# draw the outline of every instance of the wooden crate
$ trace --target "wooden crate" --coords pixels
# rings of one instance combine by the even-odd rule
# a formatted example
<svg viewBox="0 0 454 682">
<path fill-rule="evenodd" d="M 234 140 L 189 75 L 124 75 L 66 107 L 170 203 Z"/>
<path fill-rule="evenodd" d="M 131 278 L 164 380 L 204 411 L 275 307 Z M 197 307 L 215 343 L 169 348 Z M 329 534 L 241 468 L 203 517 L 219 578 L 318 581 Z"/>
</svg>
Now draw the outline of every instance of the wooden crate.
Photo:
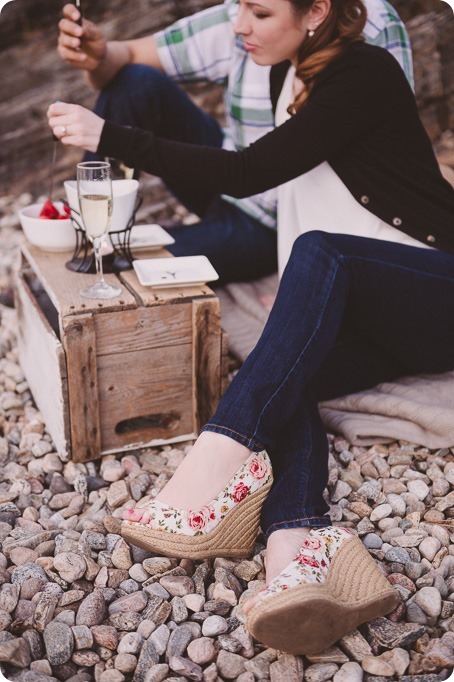
<svg viewBox="0 0 454 682">
<path fill-rule="evenodd" d="M 19 359 L 33 395 L 58 452 L 64 458 L 82 462 L 95 459 L 103 454 L 193 438 L 213 413 L 226 384 L 227 364 L 227 344 L 221 330 L 219 301 L 208 286 L 160 290 L 140 286 L 134 271 L 106 276 L 107 282 L 121 284 L 123 291 L 120 297 L 106 301 L 84 299 L 78 290 L 93 283 L 95 276 L 71 272 L 64 267 L 69 254 L 44 252 L 26 243 L 22 246 L 22 263 L 16 284 Z M 160 250 L 146 257 L 171 255 Z"/>
</svg>

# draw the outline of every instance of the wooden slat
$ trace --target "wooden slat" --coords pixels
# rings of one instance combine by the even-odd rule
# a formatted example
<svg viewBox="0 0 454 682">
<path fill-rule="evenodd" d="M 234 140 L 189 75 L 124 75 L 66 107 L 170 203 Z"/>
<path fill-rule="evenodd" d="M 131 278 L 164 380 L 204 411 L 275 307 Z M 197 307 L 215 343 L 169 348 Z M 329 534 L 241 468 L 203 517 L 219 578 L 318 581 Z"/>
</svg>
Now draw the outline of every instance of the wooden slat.
<svg viewBox="0 0 454 682">
<path fill-rule="evenodd" d="M 142 445 L 153 439 L 173 438 L 177 436 L 194 432 L 195 428 L 192 415 L 192 346 L 191 339 L 188 335 L 186 345 L 155 348 L 98 356 L 98 376 L 102 446 L 104 452 L 132 442 Z M 138 429 L 137 432 L 117 433 L 116 429 L 120 422 L 150 415 L 168 415 L 168 425 L 163 427 Z"/>
<path fill-rule="evenodd" d="M 219 299 L 197 299 L 193 301 L 193 357 L 194 379 L 194 401 L 195 417 L 198 429 L 202 427 L 213 415 L 221 395 L 221 315 Z"/>
<path fill-rule="evenodd" d="M 78 294 L 80 290 L 89 286 L 94 283 L 97 275 L 79 273 L 68 270 L 65 265 L 72 255 L 68 253 L 55 253 L 43 251 L 24 241 L 22 248 L 23 254 L 37 276 L 60 315 L 63 318 L 69 315 L 74 315 L 104 311 L 119 311 L 136 307 L 135 297 L 124 286 L 121 295 L 117 298 L 106 300 L 95 300 L 84 298 Z M 113 274 L 109 274 L 104 276 L 107 283 L 118 286 L 119 278 Z"/>
<path fill-rule="evenodd" d="M 121 312 L 121 324 L 117 313 L 106 313 L 94 316 L 97 344 L 97 352 L 98 356 L 109 354 L 121 353 L 154 348 L 174 346 L 191 342 L 192 328 L 192 309 L 191 302 L 176 306 L 160 306 L 149 308 L 142 307 L 132 310 Z"/>
<path fill-rule="evenodd" d="M 16 279 L 16 308 L 18 320 L 18 346 L 19 360 L 36 403 L 43 417 L 57 451 L 64 460 L 70 457 L 70 432 L 66 365 L 63 347 L 50 326 L 27 283 L 19 275 Z"/>
<path fill-rule="evenodd" d="M 98 458 L 101 453 L 101 434 L 99 414 L 98 383 L 96 353 L 96 342 L 94 324 L 92 315 L 68 316 L 62 320 L 63 331 L 63 341 L 66 354 L 67 363 L 69 398 L 71 425 L 71 439 L 72 459 L 76 462 L 82 462 Z"/>
</svg>

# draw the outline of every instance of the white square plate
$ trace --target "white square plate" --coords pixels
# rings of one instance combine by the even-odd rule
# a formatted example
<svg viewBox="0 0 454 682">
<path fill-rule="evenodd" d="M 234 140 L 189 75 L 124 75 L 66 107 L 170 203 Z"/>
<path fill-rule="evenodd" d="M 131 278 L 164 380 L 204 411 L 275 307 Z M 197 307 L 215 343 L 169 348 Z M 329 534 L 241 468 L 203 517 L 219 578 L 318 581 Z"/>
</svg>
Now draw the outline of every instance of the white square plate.
<svg viewBox="0 0 454 682">
<path fill-rule="evenodd" d="M 160 258 L 137 260 L 133 260 L 133 266 L 140 283 L 144 286 L 150 286 L 163 288 L 201 285 L 219 278 L 217 273 L 206 256 L 188 256 L 186 257 Z"/>
<path fill-rule="evenodd" d="M 140 225 L 134 225 L 131 230 L 130 239 L 130 247 L 133 249 L 143 248 L 149 250 L 156 250 L 172 244 L 175 242 L 174 238 L 158 224 L 142 224 Z M 112 233 L 111 237 L 114 244 L 117 244 L 118 236 Z"/>
</svg>

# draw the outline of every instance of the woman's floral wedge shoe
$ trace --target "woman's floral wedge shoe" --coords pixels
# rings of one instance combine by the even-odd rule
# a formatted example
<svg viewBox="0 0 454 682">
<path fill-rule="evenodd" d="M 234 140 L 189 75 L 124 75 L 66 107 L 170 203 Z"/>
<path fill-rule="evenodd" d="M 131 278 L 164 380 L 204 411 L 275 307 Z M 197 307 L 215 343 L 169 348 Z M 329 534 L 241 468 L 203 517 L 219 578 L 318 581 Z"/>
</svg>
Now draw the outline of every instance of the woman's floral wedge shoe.
<svg viewBox="0 0 454 682">
<path fill-rule="evenodd" d="M 262 643 L 272 648 L 294 654 L 315 655 L 330 646 L 346 633 L 364 622 L 392 611 L 399 601 L 398 595 L 380 571 L 359 538 L 350 530 L 332 527 L 311 531 L 294 560 L 259 593 L 260 599 L 248 613 L 247 626 L 251 634 Z"/>
<path fill-rule="evenodd" d="M 273 482 L 271 463 L 266 451 L 250 454 L 246 461 L 215 499 L 198 510 L 187 510 L 175 508 L 156 500 L 151 501 L 143 506 L 125 511 L 121 531 L 123 538 L 134 545 L 166 556 L 197 559 L 219 557 L 247 557 L 252 551 L 258 530 L 261 508 Z"/>
</svg>

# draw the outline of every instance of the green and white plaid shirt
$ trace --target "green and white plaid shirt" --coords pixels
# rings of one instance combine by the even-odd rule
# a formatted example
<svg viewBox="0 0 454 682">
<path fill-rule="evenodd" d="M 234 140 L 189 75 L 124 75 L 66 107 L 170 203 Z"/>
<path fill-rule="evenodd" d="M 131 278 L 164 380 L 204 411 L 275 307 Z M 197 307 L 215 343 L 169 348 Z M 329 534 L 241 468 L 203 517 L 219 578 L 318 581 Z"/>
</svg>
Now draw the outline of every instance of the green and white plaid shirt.
<svg viewBox="0 0 454 682">
<path fill-rule="evenodd" d="M 155 35 L 160 58 L 166 74 L 180 82 L 204 79 L 225 86 L 225 110 L 227 119 L 223 147 L 232 150 L 241 150 L 274 128 L 273 116 L 269 93 L 269 74 L 270 68 L 256 65 L 244 49 L 242 38 L 234 35 L 233 28 L 238 12 L 238 0 L 226 0 L 223 4 L 217 5 L 180 20 Z M 364 33 L 367 42 L 387 48 L 400 63 L 409 81 L 413 86 L 413 71 L 410 42 L 405 27 L 393 7 L 384 0 L 365 0 L 368 18 Z M 225 199 L 235 204 L 270 228 L 276 228 L 276 190 L 272 189 L 260 194 L 242 199 L 224 196 Z"/>
</svg>

